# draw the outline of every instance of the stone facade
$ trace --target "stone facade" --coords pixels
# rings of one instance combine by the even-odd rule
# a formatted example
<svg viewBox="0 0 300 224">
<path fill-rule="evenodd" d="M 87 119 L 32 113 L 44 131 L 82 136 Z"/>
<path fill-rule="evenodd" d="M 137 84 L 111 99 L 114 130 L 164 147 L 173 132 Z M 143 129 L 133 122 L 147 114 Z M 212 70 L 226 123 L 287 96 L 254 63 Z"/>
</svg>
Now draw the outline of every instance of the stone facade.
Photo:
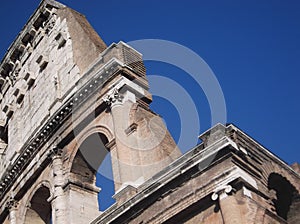
<svg viewBox="0 0 300 224">
<path fill-rule="evenodd" d="M 200 136 L 203 142 L 182 156 L 160 117 L 148 108 L 152 100 L 141 54 L 123 42 L 114 43 L 107 47 L 83 16 L 64 5 L 51 0 L 44 0 L 40 4 L 10 48 L 1 63 L 0 68 L 1 99 L 0 144 L 0 222 L 17 224 L 26 223 L 52 223 L 56 224 L 73 223 L 245 223 L 300 223 L 300 187 L 299 164 L 290 167 L 233 125 L 218 125 Z M 109 152 L 111 156 L 116 201 L 109 209 L 99 212 L 98 193 L 101 189 L 96 186 L 96 172 L 104 158 Z"/>
<path fill-rule="evenodd" d="M 139 187 L 136 195 L 121 205 L 110 208 L 92 223 L 195 223 L 299 223 L 300 218 L 299 205 L 299 197 L 300 183 L 299 174 L 232 124 L 225 126 L 219 124 L 199 137 L 204 141 L 171 164 Z"/>
</svg>

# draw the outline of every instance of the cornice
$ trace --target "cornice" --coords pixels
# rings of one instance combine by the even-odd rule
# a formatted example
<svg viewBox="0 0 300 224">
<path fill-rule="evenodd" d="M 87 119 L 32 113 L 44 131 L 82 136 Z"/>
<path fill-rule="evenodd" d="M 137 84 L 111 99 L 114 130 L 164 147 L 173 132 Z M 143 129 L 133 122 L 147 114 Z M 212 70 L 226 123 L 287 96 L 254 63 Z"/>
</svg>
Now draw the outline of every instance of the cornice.
<svg viewBox="0 0 300 224">
<path fill-rule="evenodd" d="M 122 68 L 123 64 L 114 58 L 113 58 L 95 73 L 95 75 L 81 87 L 58 109 L 56 113 L 51 116 L 48 120 L 42 127 L 22 148 L 20 154 L 13 164 L 9 167 L 2 177 L 0 181 L 0 201 L 12 186 L 16 180 L 34 157 L 45 144 L 56 132 L 59 128 L 68 118 L 72 113 L 77 108 L 98 90 L 119 70 Z"/>
</svg>

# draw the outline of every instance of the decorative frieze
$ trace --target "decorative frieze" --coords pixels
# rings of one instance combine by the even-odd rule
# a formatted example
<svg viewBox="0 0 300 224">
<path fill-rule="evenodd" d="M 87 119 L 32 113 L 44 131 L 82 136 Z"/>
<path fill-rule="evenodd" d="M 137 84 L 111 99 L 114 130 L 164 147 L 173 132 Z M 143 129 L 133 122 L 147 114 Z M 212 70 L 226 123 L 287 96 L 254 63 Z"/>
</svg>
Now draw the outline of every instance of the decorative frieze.
<svg viewBox="0 0 300 224">
<path fill-rule="evenodd" d="M 91 77 L 88 82 L 84 85 L 56 112 L 32 139 L 28 144 L 24 145 L 19 156 L 12 165 L 10 169 L 7 170 L 5 174 L 0 181 L 0 199 L 2 198 L 22 172 L 36 154 L 42 147 L 49 138 L 53 136 L 53 135 L 64 122 L 78 106 L 85 101 L 93 94 L 102 87 L 104 83 L 110 79 L 112 75 L 116 73 L 122 65 L 122 64 L 114 58 L 110 61 L 97 72 L 94 77 Z M 49 155 L 51 159 L 51 155 L 56 155 L 60 152 L 52 148 Z"/>
</svg>

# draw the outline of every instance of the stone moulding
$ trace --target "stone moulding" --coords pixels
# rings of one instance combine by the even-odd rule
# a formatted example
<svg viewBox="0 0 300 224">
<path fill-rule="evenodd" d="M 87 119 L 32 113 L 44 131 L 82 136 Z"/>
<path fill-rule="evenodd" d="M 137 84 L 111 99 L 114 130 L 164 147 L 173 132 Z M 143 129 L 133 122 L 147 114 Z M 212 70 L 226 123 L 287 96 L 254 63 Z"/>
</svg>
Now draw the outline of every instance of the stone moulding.
<svg viewBox="0 0 300 224">
<path fill-rule="evenodd" d="M 207 160 L 209 160 L 210 156 L 216 154 L 223 149 L 227 147 L 230 147 L 232 151 L 240 151 L 236 148 L 236 144 L 232 140 L 227 137 L 223 137 L 217 141 L 213 144 L 209 145 L 204 151 L 200 151 L 193 155 L 188 153 L 182 156 L 178 161 L 174 161 L 173 166 L 171 163 L 172 170 L 167 167 L 152 178 L 147 181 L 140 186 L 139 185 L 138 193 L 133 197 L 117 207 L 117 208 L 113 206 L 105 211 L 104 213 L 92 222 L 92 224 L 102 224 L 106 223 L 115 222 L 119 217 L 123 215 L 131 209 L 133 205 L 141 204 L 144 199 L 149 201 L 145 203 L 151 202 L 150 198 L 153 193 L 158 191 L 165 185 L 172 180 L 182 175 L 192 169 L 199 166 L 199 165 Z M 235 180 L 240 179 L 249 185 L 256 189 L 257 187 L 254 179 L 250 178 L 246 173 L 242 171 L 238 168 L 233 168 L 228 170 L 217 177 L 215 177 L 214 181 L 209 182 L 207 186 L 199 186 L 199 191 L 205 187 L 209 188 L 206 195 L 213 194 L 215 189 L 219 185 L 227 184 Z M 198 172 L 203 172 L 201 168 Z M 224 178 L 224 173 L 226 174 L 226 178 Z M 199 145 L 194 148 L 200 147 Z"/>
<path fill-rule="evenodd" d="M 103 86 L 106 82 L 124 66 L 121 62 L 114 58 L 113 57 L 110 61 L 100 68 L 98 72 L 86 83 L 67 100 L 57 111 L 57 112 L 50 117 L 46 124 L 44 124 L 40 130 L 26 143 L 24 145 L 21 150 L 21 153 L 16 160 L 8 169 L 4 174 L 1 179 L 0 184 L 0 199 L 2 199 L 22 172 L 46 142 L 55 134 L 58 129 L 66 120 L 72 113 L 76 109 L 92 95 Z"/>
</svg>

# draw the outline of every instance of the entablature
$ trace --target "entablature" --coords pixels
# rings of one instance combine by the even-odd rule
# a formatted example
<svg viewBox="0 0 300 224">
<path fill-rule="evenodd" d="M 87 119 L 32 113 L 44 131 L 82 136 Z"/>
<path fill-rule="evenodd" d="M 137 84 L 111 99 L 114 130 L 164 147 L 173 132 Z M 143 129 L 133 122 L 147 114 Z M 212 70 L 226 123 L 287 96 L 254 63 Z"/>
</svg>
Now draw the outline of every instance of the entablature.
<svg viewBox="0 0 300 224">
<path fill-rule="evenodd" d="M 90 75 L 89 79 L 85 82 L 80 82 L 70 93 L 69 97 L 63 104 L 39 129 L 36 133 L 34 133 L 24 145 L 20 151 L 16 159 L 7 168 L 0 181 L 0 198 L 3 198 L 12 186 L 19 182 L 25 182 L 19 179 L 24 171 L 35 159 L 36 155 L 39 155 L 39 164 L 42 164 L 46 158 L 42 156 L 40 151 L 45 145 L 52 141 L 58 131 L 62 128 L 64 123 L 68 120 L 74 111 L 78 108 L 92 96 L 97 93 L 104 91 L 100 97 L 102 97 L 102 104 L 106 105 L 104 98 L 112 89 L 117 88 L 123 91 L 127 89 L 133 90 L 138 94 L 145 95 L 144 100 L 151 103 L 151 95 L 143 87 L 142 81 L 140 88 L 138 84 L 140 82 L 133 83 L 123 76 L 123 75 L 127 74 L 127 76 L 135 76 L 133 75 L 128 75 L 133 71 L 128 70 L 128 66 L 115 58 L 113 58 L 105 64 L 98 70 L 94 70 Z M 106 89 L 102 87 L 106 85 L 118 74 L 120 77 L 117 85 L 113 85 Z M 63 136 L 59 136 L 58 145 L 63 144 L 68 144 L 63 140 Z"/>
</svg>

